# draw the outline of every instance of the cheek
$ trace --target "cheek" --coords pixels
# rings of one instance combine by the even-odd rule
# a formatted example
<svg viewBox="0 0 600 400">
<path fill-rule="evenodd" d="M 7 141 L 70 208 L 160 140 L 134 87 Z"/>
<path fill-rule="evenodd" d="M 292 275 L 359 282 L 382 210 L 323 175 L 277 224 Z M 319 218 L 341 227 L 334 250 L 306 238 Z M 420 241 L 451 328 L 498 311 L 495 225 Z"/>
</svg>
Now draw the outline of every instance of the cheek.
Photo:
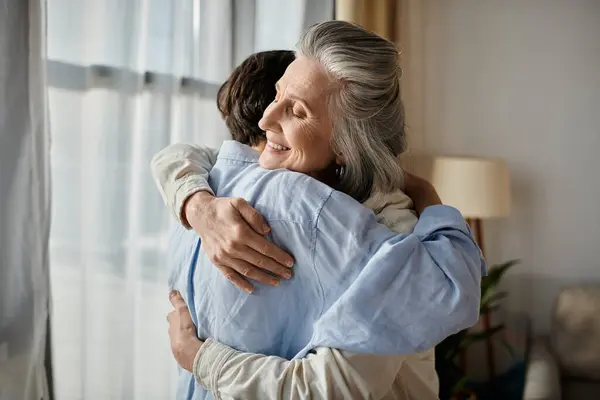
<svg viewBox="0 0 600 400">
<path fill-rule="evenodd" d="M 291 146 L 297 150 L 302 161 L 302 165 L 303 169 L 308 169 L 312 172 L 318 171 L 324 169 L 334 160 L 335 156 L 331 149 L 330 140 L 331 135 L 326 131 L 320 131 L 314 126 L 303 129 L 298 129 L 291 133 L 289 140 Z"/>
<path fill-rule="evenodd" d="M 329 147 L 331 136 L 331 128 L 324 124 L 319 123 L 315 121 L 305 121 L 299 122 L 297 121 L 291 122 L 283 126 L 285 135 L 291 146 L 303 150 L 307 148 L 314 151 L 317 146 L 321 151 L 323 147 Z"/>
<path fill-rule="evenodd" d="M 331 149 L 331 140 L 332 130 L 330 126 L 326 124 L 317 124 L 312 131 L 310 137 L 310 146 L 314 153 L 318 154 L 321 160 L 327 161 L 328 164 L 333 156 L 333 152 Z"/>
</svg>

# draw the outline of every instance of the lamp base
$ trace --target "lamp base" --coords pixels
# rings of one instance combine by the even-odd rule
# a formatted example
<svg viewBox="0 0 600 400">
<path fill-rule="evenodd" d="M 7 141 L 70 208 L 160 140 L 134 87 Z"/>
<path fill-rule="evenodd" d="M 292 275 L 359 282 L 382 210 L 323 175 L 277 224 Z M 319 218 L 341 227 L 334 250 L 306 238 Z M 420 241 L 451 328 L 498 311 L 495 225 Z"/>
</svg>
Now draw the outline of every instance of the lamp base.
<svg viewBox="0 0 600 400">
<path fill-rule="evenodd" d="M 480 218 L 466 218 L 465 220 L 469 225 L 475 237 L 475 239 L 481 250 L 483 256 L 485 259 L 484 241 L 482 225 L 482 222 Z M 495 359 L 495 355 L 492 337 L 488 337 L 485 341 L 486 342 L 487 362 L 488 376 L 491 383 L 496 379 Z M 482 319 L 483 327 L 486 332 L 492 329 L 491 315 L 491 310 L 482 310 L 480 318 Z"/>
</svg>

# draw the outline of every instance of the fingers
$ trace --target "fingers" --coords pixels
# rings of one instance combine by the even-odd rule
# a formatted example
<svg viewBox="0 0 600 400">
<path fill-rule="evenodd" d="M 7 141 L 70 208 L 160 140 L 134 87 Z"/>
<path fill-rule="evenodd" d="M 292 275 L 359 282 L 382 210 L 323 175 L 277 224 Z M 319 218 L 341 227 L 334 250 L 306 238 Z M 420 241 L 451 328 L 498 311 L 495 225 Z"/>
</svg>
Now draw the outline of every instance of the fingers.
<svg viewBox="0 0 600 400">
<path fill-rule="evenodd" d="M 240 274 L 247 278 L 272 286 L 279 286 L 280 280 L 278 277 L 272 275 L 265 271 L 266 268 L 260 268 L 244 260 L 238 259 L 233 259 L 230 263 L 231 267 Z M 285 277 L 289 280 L 290 275 Z"/>
<path fill-rule="evenodd" d="M 290 279 L 292 275 L 290 268 L 285 266 L 256 250 L 255 247 L 264 252 L 267 246 L 277 247 L 267 239 L 253 232 L 247 236 L 246 244 L 243 242 L 236 242 L 241 244 L 228 246 L 226 251 L 217 251 L 215 256 L 212 260 L 215 265 L 220 265 L 232 268 L 244 276 L 253 278 L 256 274 L 253 272 L 256 268 L 268 271 L 284 279 Z M 239 261 L 243 261 L 240 265 Z"/>
<path fill-rule="evenodd" d="M 270 230 L 270 228 L 260 213 L 255 209 L 248 204 L 245 200 L 240 198 L 235 198 L 237 199 L 232 199 L 231 203 L 238 211 L 242 217 L 254 231 L 262 235 L 267 234 Z"/>
<path fill-rule="evenodd" d="M 178 291 L 174 290 L 170 292 L 169 297 L 170 301 L 174 308 L 174 312 L 176 312 L 179 314 L 180 318 L 185 314 L 187 314 L 187 316 L 190 316 L 189 311 L 187 305 Z"/>
<path fill-rule="evenodd" d="M 214 213 L 212 217 L 216 219 L 210 229 L 206 229 L 202 238 L 202 248 L 209 258 L 234 285 L 248 292 L 252 292 L 252 286 L 244 277 L 254 279 L 260 282 L 271 285 L 276 285 L 280 282 L 267 272 L 288 280 L 291 276 L 289 267 L 293 266 L 294 261 L 292 257 L 263 236 L 270 230 L 262 216 L 243 199 L 237 198 L 235 199 L 215 199 L 211 201 Z"/>
<path fill-rule="evenodd" d="M 178 291 L 173 290 L 169 294 L 169 299 L 174 308 L 175 309 L 168 314 L 167 319 L 170 324 L 176 317 L 179 321 L 179 323 L 182 328 L 193 327 L 193 322 L 187 305 Z"/>
<path fill-rule="evenodd" d="M 186 307 L 187 308 L 186 304 L 181 295 L 178 291 L 174 290 L 172 290 L 169 294 L 169 299 L 174 308 L 176 309 L 182 305 Z"/>
<path fill-rule="evenodd" d="M 248 293 L 252 293 L 254 287 L 245 279 L 244 279 L 242 275 L 233 269 L 225 266 L 217 266 L 217 267 L 225 277 L 237 287 L 242 290 Z"/>
<path fill-rule="evenodd" d="M 293 258 L 287 253 L 263 236 L 269 229 L 262 216 L 243 199 L 238 198 L 232 200 L 232 204 L 238 211 L 242 217 L 254 231 L 253 232 L 243 223 L 235 228 L 235 234 L 233 241 L 238 244 L 244 244 L 255 252 L 249 252 L 243 248 L 239 249 L 237 254 L 233 254 L 233 249 L 229 249 L 229 255 L 239 259 L 244 260 L 260 268 L 265 269 L 285 279 L 289 279 L 289 272 L 286 267 L 291 268 L 294 263 Z"/>
<path fill-rule="evenodd" d="M 255 235 L 249 235 L 245 243 L 247 247 L 255 251 L 258 254 L 253 254 L 256 260 L 244 258 L 247 261 L 257 266 L 270 271 L 281 277 L 285 278 L 285 275 L 294 264 L 294 259 L 287 253 L 281 249 L 272 242 L 263 236 Z"/>
</svg>

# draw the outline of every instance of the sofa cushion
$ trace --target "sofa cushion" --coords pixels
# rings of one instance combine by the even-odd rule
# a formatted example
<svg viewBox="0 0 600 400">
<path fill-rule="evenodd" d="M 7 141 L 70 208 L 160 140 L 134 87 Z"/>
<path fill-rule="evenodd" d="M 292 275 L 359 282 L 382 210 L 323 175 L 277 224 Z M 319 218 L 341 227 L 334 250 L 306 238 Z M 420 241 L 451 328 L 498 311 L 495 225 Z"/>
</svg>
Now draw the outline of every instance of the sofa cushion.
<svg viewBox="0 0 600 400">
<path fill-rule="evenodd" d="M 525 381 L 523 400 L 561 400 L 561 392 L 560 373 L 554 357 L 548 346 L 548 341 L 543 338 L 538 338 L 534 340 L 529 356 L 529 361 Z"/>
<path fill-rule="evenodd" d="M 577 286 L 562 289 L 557 299 L 553 315 L 553 326 L 551 332 L 552 346 L 561 366 L 562 372 L 566 376 L 600 380 L 600 287 Z"/>
</svg>

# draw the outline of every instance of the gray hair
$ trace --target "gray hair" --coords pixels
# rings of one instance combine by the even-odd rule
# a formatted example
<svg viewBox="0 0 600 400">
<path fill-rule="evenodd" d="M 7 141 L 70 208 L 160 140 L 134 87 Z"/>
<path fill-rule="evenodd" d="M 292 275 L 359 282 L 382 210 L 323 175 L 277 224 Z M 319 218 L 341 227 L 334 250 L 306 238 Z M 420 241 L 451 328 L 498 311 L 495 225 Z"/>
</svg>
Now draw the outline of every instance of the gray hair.
<svg viewBox="0 0 600 400">
<path fill-rule="evenodd" d="M 324 69 L 336 86 L 329 98 L 329 111 L 333 124 L 332 147 L 335 152 L 342 155 L 345 161 L 336 188 L 362 202 L 372 194 L 389 192 L 403 186 L 403 173 L 397 158 L 406 148 L 405 117 L 400 92 L 400 79 L 402 72 L 398 64 L 398 51 L 393 43 L 357 25 L 343 21 L 327 21 L 313 26 L 304 33 L 298 45 L 297 54 L 317 61 Z"/>
</svg>

